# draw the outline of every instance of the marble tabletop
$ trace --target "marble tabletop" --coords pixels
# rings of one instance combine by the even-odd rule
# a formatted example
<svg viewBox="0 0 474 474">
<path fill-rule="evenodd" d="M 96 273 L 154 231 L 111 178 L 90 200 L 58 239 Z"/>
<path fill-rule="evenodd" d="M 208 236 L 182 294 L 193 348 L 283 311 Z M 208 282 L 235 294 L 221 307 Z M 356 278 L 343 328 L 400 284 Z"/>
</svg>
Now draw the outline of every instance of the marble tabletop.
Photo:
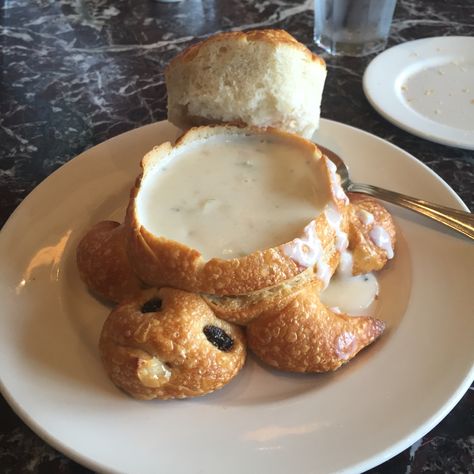
<svg viewBox="0 0 474 474">
<path fill-rule="evenodd" d="M 285 29 L 315 52 L 321 53 L 312 41 L 313 19 L 312 0 L 186 0 L 176 3 L 161 3 L 150 0 L 8 0 L 0 4 L 1 71 L 0 98 L 0 217 L 2 225 L 29 192 L 57 168 L 88 148 L 125 131 L 166 118 L 166 93 L 163 78 L 163 66 L 177 53 L 189 44 L 219 31 L 272 27 Z M 361 87 L 362 74 L 371 58 L 330 57 L 324 53 L 329 73 L 322 108 L 322 116 L 352 125 L 381 137 L 413 154 L 445 180 L 473 211 L 474 207 L 474 152 L 435 144 L 404 132 L 383 119 L 368 104 Z M 439 425 L 405 451 L 371 471 L 375 473 L 474 472 L 474 395 L 472 386 L 454 409 Z M 447 35 L 472 35 L 474 31 L 474 2 L 470 0 L 398 0 L 388 46 L 419 38 Z M 0 402 L 0 471 L 6 473 L 32 472 L 57 473 L 83 473 L 91 471 L 70 460 L 45 443 L 18 418 L 2 398 Z"/>
</svg>

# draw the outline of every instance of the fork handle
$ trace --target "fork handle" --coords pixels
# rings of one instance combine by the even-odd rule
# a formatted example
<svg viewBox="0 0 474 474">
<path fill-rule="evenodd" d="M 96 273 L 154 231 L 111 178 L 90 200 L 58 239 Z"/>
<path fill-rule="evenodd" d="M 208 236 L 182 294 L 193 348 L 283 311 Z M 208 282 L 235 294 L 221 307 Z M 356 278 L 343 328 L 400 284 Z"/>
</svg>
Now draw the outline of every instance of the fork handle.
<svg viewBox="0 0 474 474">
<path fill-rule="evenodd" d="M 348 186 L 347 191 L 366 194 L 408 209 L 435 220 L 461 233 L 474 240 L 474 214 L 435 204 L 428 201 L 422 200 L 374 186 L 365 184 L 352 183 Z"/>
</svg>

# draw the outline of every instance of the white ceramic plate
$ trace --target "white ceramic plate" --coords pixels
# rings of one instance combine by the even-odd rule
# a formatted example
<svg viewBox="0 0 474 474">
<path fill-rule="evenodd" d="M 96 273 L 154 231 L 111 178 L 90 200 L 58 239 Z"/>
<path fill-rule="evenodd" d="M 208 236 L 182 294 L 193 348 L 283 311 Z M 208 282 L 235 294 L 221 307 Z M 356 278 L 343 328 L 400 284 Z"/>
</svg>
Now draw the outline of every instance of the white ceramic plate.
<svg viewBox="0 0 474 474">
<path fill-rule="evenodd" d="M 474 149 L 474 37 L 435 37 L 412 41 L 392 47 L 373 59 L 365 71 L 363 82 L 364 92 L 372 106 L 385 118 L 401 128 L 413 134 L 438 143 L 468 149 Z"/>
<path fill-rule="evenodd" d="M 340 371 L 325 375 L 292 375 L 268 370 L 251 358 L 238 378 L 222 390 L 197 400 L 136 402 L 117 389 L 108 381 L 99 361 L 97 342 L 102 322 L 110 310 L 87 293 L 75 268 L 75 248 L 80 237 L 94 223 L 105 218 L 122 218 L 128 192 L 138 172 L 140 157 L 154 145 L 176 136 L 177 130 L 165 121 L 132 131 L 92 148 L 58 170 L 32 192 L 8 221 L 0 235 L 0 299 L 2 306 L 0 321 L 0 367 L 2 392 L 14 409 L 43 439 L 72 458 L 94 470 L 132 473 L 235 473 L 248 472 L 297 473 L 356 472 L 370 468 L 400 452 L 438 423 L 453 407 L 467 389 L 473 377 L 472 317 L 473 249 L 471 242 L 410 213 L 392 208 L 400 230 L 397 256 L 381 274 L 381 296 L 376 312 L 390 327 L 381 339 Z M 316 139 L 343 156 L 351 166 L 355 178 L 458 208 L 464 208 L 452 190 L 423 165 L 401 150 L 365 132 L 323 119 Z"/>
</svg>

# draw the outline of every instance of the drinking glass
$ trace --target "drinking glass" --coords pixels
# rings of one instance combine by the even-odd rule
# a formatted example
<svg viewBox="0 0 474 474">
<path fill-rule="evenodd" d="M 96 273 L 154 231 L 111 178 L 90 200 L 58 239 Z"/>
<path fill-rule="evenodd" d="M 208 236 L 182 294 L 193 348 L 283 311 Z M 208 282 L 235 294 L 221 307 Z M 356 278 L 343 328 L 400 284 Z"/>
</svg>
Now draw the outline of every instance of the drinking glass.
<svg viewBox="0 0 474 474">
<path fill-rule="evenodd" d="M 329 53 L 336 55 L 363 56 L 381 51 L 386 45 L 396 3 L 396 0 L 314 0 L 314 39 L 317 44 Z"/>
</svg>

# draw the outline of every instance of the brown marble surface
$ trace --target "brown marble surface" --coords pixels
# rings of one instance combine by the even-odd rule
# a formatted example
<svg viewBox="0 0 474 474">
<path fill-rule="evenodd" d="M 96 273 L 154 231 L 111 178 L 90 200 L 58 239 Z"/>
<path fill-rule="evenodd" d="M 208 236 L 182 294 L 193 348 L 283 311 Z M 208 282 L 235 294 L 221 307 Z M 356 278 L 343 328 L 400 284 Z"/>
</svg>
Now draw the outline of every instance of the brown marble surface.
<svg viewBox="0 0 474 474">
<path fill-rule="evenodd" d="M 57 168 L 86 149 L 120 133 L 166 117 L 166 94 L 162 73 L 164 65 L 182 48 L 217 31 L 270 27 L 284 28 L 313 50 L 319 52 L 312 41 L 312 1 L 268 0 L 205 1 L 191 0 L 168 4 L 148 0 L 122 1 L 100 0 L 9 0 L 0 5 L 1 70 L 0 95 L 0 217 L 2 225 L 30 191 Z M 474 152 L 440 145 L 420 139 L 397 128 L 379 116 L 369 105 L 362 91 L 361 82 L 363 71 L 371 58 L 333 58 L 323 55 L 327 61 L 330 79 L 327 83 L 321 115 L 368 131 L 397 145 L 414 155 L 441 176 L 461 197 L 470 208 L 474 210 Z M 474 456 L 474 398 L 472 387 L 452 411 L 438 426 L 408 449 L 370 472 L 376 473 L 473 472 Z M 47 445 L 16 416 L 2 398 L 0 404 L 0 473 L 69 473 L 90 472 Z M 388 46 L 417 38 L 446 35 L 472 35 L 474 31 L 474 1 L 398 0 Z"/>
</svg>

